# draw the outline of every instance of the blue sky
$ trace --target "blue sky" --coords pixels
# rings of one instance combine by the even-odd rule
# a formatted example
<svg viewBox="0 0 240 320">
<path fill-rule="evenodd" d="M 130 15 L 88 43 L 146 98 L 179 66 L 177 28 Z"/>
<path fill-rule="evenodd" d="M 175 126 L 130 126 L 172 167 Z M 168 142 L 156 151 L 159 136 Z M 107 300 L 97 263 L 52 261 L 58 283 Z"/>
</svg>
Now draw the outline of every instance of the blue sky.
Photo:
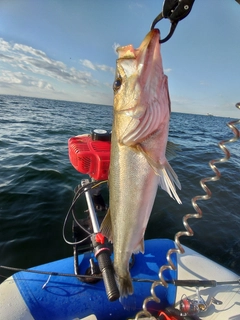
<svg viewBox="0 0 240 320">
<path fill-rule="evenodd" d="M 137 48 L 148 31 L 153 20 L 161 10 L 163 1 L 158 0 L 6 0 L 1 0 L 0 5 L 0 94 L 19 94 L 27 96 L 112 105 L 113 99 L 112 85 L 114 77 L 115 63 L 117 56 L 114 49 L 118 45 L 132 44 Z M 234 0 L 196 0 L 192 10 L 188 17 L 180 22 L 172 38 L 166 43 L 161 46 L 164 69 L 169 79 L 169 87 L 172 104 L 172 111 L 203 114 L 210 113 L 221 116 L 238 117 L 240 113 L 234 106 L 240 100 L 240 5 Z M 170 26 L 169 21 L 166 19 L 157 24 L 163 37 L 167 34 Z"/>
</svg>

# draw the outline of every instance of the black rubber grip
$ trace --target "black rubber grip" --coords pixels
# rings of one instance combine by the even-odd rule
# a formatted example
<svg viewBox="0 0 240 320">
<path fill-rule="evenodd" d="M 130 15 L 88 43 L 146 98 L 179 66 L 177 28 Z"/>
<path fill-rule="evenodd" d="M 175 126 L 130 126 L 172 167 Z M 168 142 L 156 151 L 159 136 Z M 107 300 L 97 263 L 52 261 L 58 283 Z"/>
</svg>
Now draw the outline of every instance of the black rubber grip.
<svg viewBox="0 0 240 320">
<path fill-rule="evenodd" d="M 108 249 L 102 248 L 98 253 L 96 257 L 98 261 L 100 270 L 102 273 L 105 288 L 109 301 L 114 301 L 118 299 L 120 295 L 119 292 L 117 285 L 115 280 L 114 271 L 110 257 L 110 254 Z"/>
<path fill-rule="evenodd" d="M 173 280 L 172 283 L 177 286 L 192 287 L 216 287 L 217 283 L 215 280 Z"/>
</svg>

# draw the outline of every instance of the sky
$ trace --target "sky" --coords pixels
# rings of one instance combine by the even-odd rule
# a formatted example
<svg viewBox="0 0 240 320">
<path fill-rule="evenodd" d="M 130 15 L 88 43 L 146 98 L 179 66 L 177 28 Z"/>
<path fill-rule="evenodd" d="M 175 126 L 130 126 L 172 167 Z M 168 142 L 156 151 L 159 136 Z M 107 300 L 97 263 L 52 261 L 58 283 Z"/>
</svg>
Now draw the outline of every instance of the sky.
<svg viewBox="0 0 240 320">
<path fill-rule="evenodd" d="M 148 31 L 153 20 L 162 10 L 163 0 L 20 0 L 0 0 L 0 94 L 7 94 L 109 105 L 113 105 L 113 95 L 112 86 L 114 78 L 117 55 L 115 50 L 117 46 L 131 44 L 138 48 Z M 240 100 L 240 5 L 234 0 L 195 0 L 192 10 L 184 20 L 180 21 L 172 38 L 161 46 L 164 70 L 169 79 L 169 88 L 173 112 L 204 114 L 210 113 L 214 115 L 239 118 L 240 112 L 234 107 Z M 160 29 L 162 38 L 166 36 L 170 28 L 170 20 L 164 19 L 155 26 Z"/>
</svg>

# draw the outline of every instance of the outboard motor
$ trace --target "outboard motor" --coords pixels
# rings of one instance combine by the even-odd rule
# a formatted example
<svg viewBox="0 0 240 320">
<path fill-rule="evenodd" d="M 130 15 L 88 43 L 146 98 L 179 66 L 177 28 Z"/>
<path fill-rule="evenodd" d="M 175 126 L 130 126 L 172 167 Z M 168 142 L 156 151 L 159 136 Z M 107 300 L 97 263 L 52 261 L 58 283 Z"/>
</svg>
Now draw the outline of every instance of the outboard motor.
<svg viewBox="0 0 240 320">
<path fill-rule="evenodd" d="M 92 179 L 97 180 L 108 180 L 108 175 L 110 160 L 111 135 L 108 131 L 100 129 L 95 129 L 89 134 L 80 135 L 70 138 L 68 142 L 69 152 L 69 157 L 71 163 L 75 169 L 83 174 L 88 174 Z"/>
</svg>

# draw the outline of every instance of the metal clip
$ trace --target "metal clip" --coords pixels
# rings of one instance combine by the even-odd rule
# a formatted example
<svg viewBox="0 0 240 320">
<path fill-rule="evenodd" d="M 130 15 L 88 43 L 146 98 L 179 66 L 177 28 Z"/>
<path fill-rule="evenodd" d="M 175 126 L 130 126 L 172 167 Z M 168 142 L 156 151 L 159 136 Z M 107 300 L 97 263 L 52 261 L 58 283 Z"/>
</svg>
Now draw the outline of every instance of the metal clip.
<svg viewBox="0 0 240 320">
<path fill-rule="evenodd" d="M 169 19 L 171 23 L 171 27 L 169 33 L 164 39 L 160 40 L 160 43 L 163 43 L 169 40 L 173 34 L 177 26 L 178 22 L 186 17 L 190 12 L 192 8 L 193 4 L 195 0 L 165 0 L 163 4 L 163 10 L 154 20 L 151 26 L 151 30 L 154 29 L 155 25 L 161 20 L 164 18 L 168 18 Z"/>
</svg>

